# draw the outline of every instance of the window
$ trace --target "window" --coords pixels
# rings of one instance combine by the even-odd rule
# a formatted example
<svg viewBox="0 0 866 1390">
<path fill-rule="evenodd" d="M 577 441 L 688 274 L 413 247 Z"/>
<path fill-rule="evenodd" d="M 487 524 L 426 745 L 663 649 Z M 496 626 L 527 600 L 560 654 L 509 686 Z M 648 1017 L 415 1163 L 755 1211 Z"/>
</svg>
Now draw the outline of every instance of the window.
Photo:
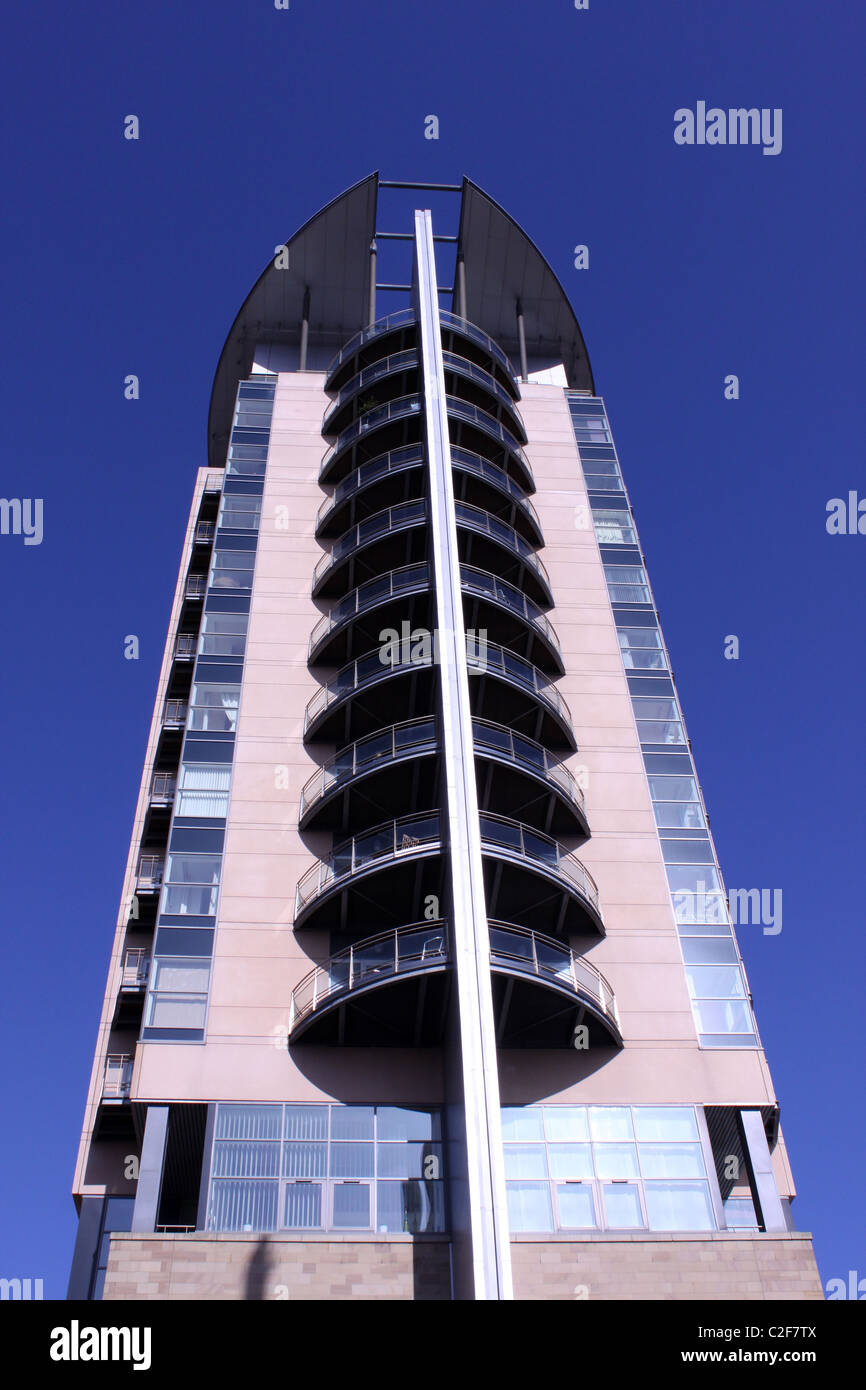
<svg viewBox="0 0 866 1390">
<path fill-rule="evenodd" d="M 637 545 L 637 540 L 630 514 L 627 510 L 609 509 L 594 509 L 592 514 L 595 533 L 599 544 L 620 544 Z"/>
<path fill-rule="evenodd" d="M 417 1233 L 445 1230 L 444 1191 L 440 1118 L 437 1111 L 391 1106 L 288 1105 L 270 1106 L 219 1105 L 215 1132 L 208 1221 L 211 1230 L 373 1230 L 383 1233 Z"/>
<path fill-rule="evenodd" d="M 244 655 L 249 614 L 205 613 L 202 624 L 199 648 L 201 655 Z"/>
<path fill-rule="evenodd" d="M 232 443 L 229 450 L 227 466 L 227 473 L 258 477 L 265 474 L 268 445 Z"/>
<path fill-rule="evenodd" d="M 145 1027 L 202 1029 L 204 1025 L 210 970 L 210 961 L 200 958 L 165 957 L 154 959 L 145 1023 Z"/>
<path fill-rule="evenodd" d="M 618 629 L 618 637 L 624 666 L 629 669 L 667 670 L 667 662 L 659 630 L 655 628 L 639 628 L 630 627 Z"/>
<path fill-rule="evenodd" d="M 605 565 L 604 570 L 611 602 L 616 603 L 649 604 L 651 601 L 646 574 L 642 566 L 613 565 Z"/>
<path fill-rule="evenodd" d="M 243 494 L 223 494 L 217 526 L 255 531 L 259 528 L 261 509 L 261 497 Z"/>
<path fill-rule="evenodd" d="M 176 802 L 175 811 L 178 816 L 226 817 L 227 811 L 231 768 L 225 765 L 181 764 L 180 787 Z"/>
<path fill-rule="evenodd" d="M 617 463 L 614 459 L 590 459 L 581 457 L 581 463 L 587 489 L 591 491 L 623 491 L 622 483 Z"/>
<path fill-rule="evenodd" d="M 510 1224 L 512 1233 L 598 1229 L 619 1230 L 716 1230 L 708 1177 L 694 1106 L 627 1107 L 531 1106 L 502 1108 L 502 1121 Z"/>
<path fill-rule="evenodd" d="M 220 856 L 174 853 L 169 855 L 162 905 L 162 912 L 177 914 L 213 915 L 216 911 L 216 905 L 221 863 Z"/>
<path fill-rule="evenodd" d="M 659 698 L 633 697 L 632 701 L 641 742 L 657 744 L 684 744 L 686 740 L 676 700 L 670 697 Z"/>
<path fill-rule="evenodd" d="M 236 732 L 240 685 L 196 682 L 192 688 L 188 726 L 191 730 L 225 732 Z"/>
<path fill-rule="evenodd" d="M 252 586 L 252 575 L 255 564 L 255 551 L 219 549 L 214 551 L 212 570 L 210 581 L 211 587 L 229 590 L 249 590 Z"/>
</svg>

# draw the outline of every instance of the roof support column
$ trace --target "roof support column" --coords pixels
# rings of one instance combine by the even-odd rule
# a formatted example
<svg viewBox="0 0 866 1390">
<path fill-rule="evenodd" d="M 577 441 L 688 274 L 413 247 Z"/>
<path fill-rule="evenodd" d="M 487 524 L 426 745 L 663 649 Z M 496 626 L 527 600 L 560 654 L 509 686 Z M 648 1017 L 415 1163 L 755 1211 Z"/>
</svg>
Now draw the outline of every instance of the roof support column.
<svg viewBox="0 0 866 1390">
<path fill-rule="evenodd" d="M 415 210 L 416 280 L 414 294 L 420 329 L 430 507 L 431 554 L 435 586 L 444 770 L 448 827 L 451 932 L 457 991 L 454 1048 L 459 1103 L 453 1107 L 462 1132 L 453 1148 L 449 1130 L 449 1160 L 459 1152 L 460 1174 L 449 1172 L 452 1186 L 461 1188 L 457 1263 L 467 1269 L 471 1261 L 471 1278 L 458 1271 L 457 1297 L 492 1300 L 513 1298 L 487 913 L 483 874 L 466 647 L 432 224 L 430 212 Z"/>
<path fill-rule="evenodd" d="M 525 334 L 525 322 L 521 302 L 518 298 L 516 302 L 516 312 L 519 344 L 521 375 L 521 379 L 524 383 L 528 381 L 528 365 Z"/>
<path fill-rule="evenodd" d="M 299 371 L 306 371 L 309 326 L 310 308 L 310 290 L 308 286 L 304 290 L 299 358 Z"/>
</svg>

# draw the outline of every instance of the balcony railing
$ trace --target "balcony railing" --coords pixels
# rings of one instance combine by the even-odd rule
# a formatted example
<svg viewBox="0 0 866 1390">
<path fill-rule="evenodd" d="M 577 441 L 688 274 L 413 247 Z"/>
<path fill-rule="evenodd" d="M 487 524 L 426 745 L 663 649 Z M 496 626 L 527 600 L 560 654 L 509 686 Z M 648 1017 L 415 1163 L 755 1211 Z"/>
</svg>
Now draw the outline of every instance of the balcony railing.
<svg viewBox="0 0 866 1390">
<path fill-rule="evenodd" d="M 345 747 L 309 778 L 301 793 L 300 814 L 302 821 L 314 806 L 328 795 L 375 768 L 406 759 L 414 759 L 435 751 L 437 744 L 436 723 L 431 717 L 400 722 Z M 554 760 L 542 745 L 500 724 L 473 718 L 472 727 L 475 750 L 507 761 L 545 781 L 553 783 L 565 798 L 583 813 L 585 808 L 583 793 L 569 769 Z"/>
<path fill-rule="evenodd" d="M 162 855 L 142 855 L 139 861 L 136 880 L 139 891 L 156 890 L 161 886 L 163 877 L 164 859 Z"/>
<path fill-rule="evenodd" d="M 324 477 L 333 458 L 371 429 L 392 421 L 421 413 L 422 405 L 420 396 L 417 393 L 398 398 L 368 411 L 340 433 L 334 444 L 323 456 L 320 477 Z"/>
<path fill-rule="evenodd" d="M 377 321 L 354 335 L 341 349 L 328 366 L 326 375 L 329 379 L 342 364 L 352 356 L 367 342 L 399 327 L 414 324 L 416 320 L 415 310 L 411 309 L 401 309 Z"/>
<path fill-rule="evenodd" d="M 554 684 L 531 663 L 510 650 L 493 643 L 483 644 L 467 635 L 467 663 L 470 674 L 495 675 L 531 694 L 550 710 L 573 739 L 573 728 L 569 708 Z M 305 716 L 305 733 L 329 707 L 377 681 L 402 672 L 427 668 L 433 665 L 433 654 L 413 655 L 411 649 L 404 658 L 389 660 L 380 648 L 345 665 L 333 679 L 318 690 L 307 705 Z"/>
<path fill-rule="evenodd" d="M 126 1099 L 129 1095 L 132 1076 L 134 1057 L 129 1054 L 107 1054 L 105 1062 L 105 1067 L 103 1079 L 102 1094 L 103 1099 Z"/>
<path fill-rule="evenodd" d="M 464 357 L 449 351 L 443 351 L 444 371 L 452 371 L 475 382 L 492 395 L 511 412 L 518 424 L 523 428 L 514 398 L 505 390 L 492 374 Z"/>
<path fill-rule="evenodd" d="M 163 716 L 163 726 L 175 727 L 185 725 L 188 713 L 188 707 L 185 701 L 173 699 L 165 701 Z"/>
<path fill-rule="evenodd" d="M 383 358 L 358 372 L 341 390 L 325 412 L 322 424 L 322 434 L 328 434 L 328 422 L 354 395 L 377 380 L 407 368 L 418 367 L 419 359 L 417 348 L 410 348 Z"/>
<path fill-rule="evenodd" d="M 466 420 L 502 441 L 529 471 L 529 467 L 522 451 L 521 443 L 516 436 L 488 412 L 457 397 L 449 395 L 446 400 L 448 414 Z"/>
<path fill-rule="evenodd" d="M 185 633 L 180 633 L 177 637 L 175 645 L 175 656 L 182 658 L 195 657 L 198 639 L 197 634 Z"/>
<path fill-rule="evenodd" d="M 540 631 L 560 659 L 561 651 L 558 637 L 549 620 L 539 607 L 520 590 L 496 576 L 473 567 L 461 565 L 461 587 L 464 593 L 470 593 L 505 607 Z"/>
<path fill-rule="evenodd" d="M 302 819 L 314 805 L 329 793 L 376 766 L 407 758 L 414 758 L 436 749 L 436 721 L 430 718 L 402 722 L 368 736 L 343 749 L 308 780 L 301 793 L 300 814 Z"/>
<path fill-rule="evenodd" d="M 296 1026 L 327 1002 L 370 984 L 419 970 L 441 968 L 448 960 L 448 947 L 445 923 L 440 920 L 409 925 L 367 938 L 331 957 L 326 966 L 316 967 L 303 978 L 292 994 L 289 1028 L 290 1034 Z"/>
<path fill-rule="evenodd" d="M 456 501 L 455 508 L 457 523 L 487 535 L 518 555 L 538 575 L 546 589 L 550 589 L 549 577 L 542 561 L 525 540 L 510 526 L 483 509 Z"/>
<path fill-rule="evenodd" d="M 394 862 L 404 855 L 440 846 L 440 812 L 434 811 L 400 818 L 372 828 L 338 844 L 326 859 L 316 862 L 299 881 L 296 891 L 296 918 L 316 899 L 337 884 L 376 864 Z M 581 862 L 550 837 L 520 822 L 507 817 L 481 812 L 479 818 L 482 845 L 497 854 L 503 853 L 513 860 L 522 860 L 564 880 L 598 913 L 600 909 L 597 885 Z"/>
<path fill-rule="evenodd" d="M 371 516 L 354 526 L 335 543 L 331 550 L 320 558 L 314 569 L 313 586 L 314 591 L 326 573 L 352 552 L 376 539 L 425 522 L 427 513 L 426 503 L 424 499 L 397 504 Z"/>
<path fill-rule="evenodd" d="M 213 541 L 215 533 L 215 522 L 197 522 L 195 530 L 195 544 L 207 544 Z"/>
<path fill-rule="evenodd" d="M 185 594 L 187 598 L 201 598 L 206 594 L 207 582 L 207 577 L 204 575 L 189 575 L 186 581 Z"/>
<path fill-rule="evenodd" d="M 152 803 L 163 803 L 173 801 L 177 786 L 177 779 L 175 774 L 158 772 L 153 775 L 150 792 L 150 799 Z"/>
<path fill-rule="evenodd" d="M 512 380 L 516 380 L 516 374 L 509 359 L 500 346 L 482 330 L 472 323 L 452 313 L 440 309 L 439 313 L 440 325 L 456 330 L 480 345 L 505 368 Z"/>
<path fill-rule="evenodd" d="M 620 1031 L 619 1019 L 614 993 L 605 977 L 595 967 L 557 940 L 539 932 L 491 919 L 490 924 L 490 958 L 493 968 L 499 967 L 507 971 L 530 975 L 571 992 L 593 1004 L 598 1011 Z"/>
<path fill-rule="evenodd" d="M 317 514 L 317 530 L 332 511 L 371 483 L 391 474 L 425 464 L 424 449 L 416 443 L 387 452 L 356 467 L 336 486 L 334 493 L 323 501 Z M 521 487 L 499 466 L 469 450 L 451 445 L 452 464 L 460 470 L 483 479 L 499 491 L 505 493 L 528 512 L 537 531 L 541 535 L 540 523 L 535 509 Z"/>
<path fill-rule="evenodd" d="M 310 659 L 326 637 L 344 624 L 399 595 L 425 591 L 430 583 L 426 562 L 399 568 L 366 582 L 346 595 L 319 619 L 312 631 L 309 644 Z M 541 608 L 514 586 L 496 576 L 470 566 L 461 565 L 461 587 L 464 593 L 474 595 L 508 610 L 536 629 L 551 648 L 561 665 L 561 651 L 557 635 Z"/>
<path fill-rule="evenodd" d="M 140 989 L 145 987 L 148 980 L 151 958 L 146 948 L 129 948 L 125 953 L 122 966 L 121 981 L 121 987 L 125 989 Z"/>
<path fill-rule="evenodd" d="M 367 582 L 353 590 L 321 617 L 312 630 L 309 646 L 310 657 L 328 634 L 347 621 L 402 594 L 427 589 L 429 580 L 426 562 L 399 568 Z"/>
<path fill-rule="evenodd" d="M 580 860 L 573 854 L 567 851 L 552 838 L 516 820 L 486 812 L 479 812 L 479 818 L 482 844 L 515 857 L 528 860 L 553 873 L 568 880 L 576 891 L 599 913 L 600 907 L 598 890 L 594 880 Z"/>
</svg>

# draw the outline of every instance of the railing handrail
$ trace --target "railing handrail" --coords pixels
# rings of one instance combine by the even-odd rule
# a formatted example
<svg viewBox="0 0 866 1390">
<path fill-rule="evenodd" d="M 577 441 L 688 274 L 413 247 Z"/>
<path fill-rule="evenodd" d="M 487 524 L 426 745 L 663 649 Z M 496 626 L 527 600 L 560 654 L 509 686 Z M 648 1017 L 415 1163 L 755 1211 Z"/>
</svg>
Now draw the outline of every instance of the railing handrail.
<svg viewBox="0 0 866 1390">
<path fill-rule="evenodd" d="M 516 380 L 516 374 L 509 359 L 502 348 L 487 334 L 475 324 L 448 311 L 440 309 L 439 314 L 440 323 L 461 333 L 484 346 L 489 350 L 491 355 L 504 366 L 512 379 Z"/>
<path fill-rule="evenodd" d="M 311 633 L 308 651 L 310 657 L 327 634 L 398 594 L 411 590 L 420 591 L 429 586 L 429 574 L 424 561 L 392 570 L 365 582 L 348 593 L 319 618 Z M 549 620 L 538 605 L 513 585 L 488 571 L 460 564 L 461 588 L 507 608 L 541 631 L 555 652 L 561 656 L 559 640 Z M 392 581 L 387 589 L 382 585 L 389 577 Z M 415 572 L 415 578 L 410 580 L 409 571 Z M 369 603 L 364 600 L 371 595 L 373 600 Z"/>
<path fill-rule="evenodd" d="M 409 467 L 423 466 L 425 459 L 423 447 L 419 444 L 410 444 L 388 451 L 356 466 L 336 485 L 333 493 L 324 499 L 317 512 L 317 529 L 329 513 L 372 481 Z M 500 467 L 482 456 L 461 446 L 451 445 L 452 464 L 466 472 L 482 477 L 500 490 L 505 492 L 529 513 L 540 534 L 540 522 L 535 508 L 523 489 Z"/>
<path fill-rule="evenodd" d="M 337 993 L 349 992 L 374 975 L 379 979 L 392 978 L 400 973 L 401 963 L 419 969 L 428 960 L 431 966 L 438 966 L 448 959 L 448 934 L 445 919 L 433 919 L 412 923 L 367 937 L 330 956 L 326 964 L 316 966 L 304 976 L 292 992 L 290 1029 Z M 379 959 L 374 966 L 369 962 L 364 969 L 361 953 L 391 942 L 394 948 L 392 960 Z M 400 943 L 412 936 L 422 937 L 421 950 L 400 958 Z M 435 954 L 427 955 L 427 947 L 434 943 L 439 946 Z M 339 966 L 347 965 L 345 978 L 340 978 Z M 360 963 L 361 969 L 356 971 L 356 962 Z"/>
<path fill-rule="evenodd" d="M 322 555 L 314 568 L 313 583 L 314 589 L 328 571 L 361 547 L 373 541 L 426 521 L 427 517 L 426 499 L 422 497 L 399 502 L 370 515 L 354 525 L 335 542 L 331 550 Z M 549 591 L 550 587 L 549 575 L 542 561 L 529 544 L 512 526 L 482 508 L 457 500 L 455 506 L 456 522 L 498 541 L 533 569 Z"/>
<path fill-rule="evenodd" d="M 437 843 L 442 835 L 439 809 L 405 815 L 368 828 L 335 844 L 327 856 L 316 861 L 298 882 L 296 889 L 296 916 L 312 901 L 333 884 L 352 877 L 362 868 L 392 859 L 403 851 Z M 479 812 L 481 841 L 543 866 L 568 879 L 582 897 L 598 911 L 599 899 L 597 885 L 581 861 L 551 837 L 516 819 L 488 812 Z M 427 833 L 408 837 L 404 830 L 401 845 L 397 843 L 401 827 L 409 825 L 418 830 L 426 826 Z M 498 838 L 489 832 L 491 825 L 507 827 L 510 833 Z M 368 854 L 363 853 L 363 843 L 382 844 Z M 535 842 L 541 842 L 547 849 L 543 854 L 534 850 Z"/>
<path fill-rule="evenodd" d="M 327 434 L 326 423 L 329 417 L 339 409 L 365 386 L 407 366 L 419 364 L 419 352 L 417 345 L 386 356 L 356 372 L 341 389 L 325 410 L 322 420 L 322 433 Z"/>
<path fill-rule="evenodd" d="M 486 673 L 492 668 L 505 679 L 512 681 L 531 693 L 550 707 L 569 729 L 573 729 L 570 710 L 555 685 L 527 659 L 495 643 L 486 643 L 482 654 L 475 650 L 474 641 L 467 636 L 467 662 L 470 668 Z M 305 731 L 320 713 L 341 698 L 359 690 L 368 679 L 366 672 L 359 676 L 360 669 L 369 666 L 377 680 L 399 671 L 414 668 L 425 668 L 434 665 L 434 656 L 412 657 L 392 663 L 382 662 L 381 649 L 374 649 L 348 663 L 339 670 L 336 676 L 320 688 L 307 704 L 305 712 Z M 320 642 L 322 633 L 315 640 Z M 523 668 L 520 675 L 517 668 Z"/>
<path fill-rule="evenodd" d="M 491 961 L 498 956 L 511 962 L 513 967 L 519 969 L 521 961 L 531 962 L 532 969 L 526 972 L 541 978 L 554 978 L 565 984 L 562 972 L 546 968 L 539 954 L 539 945 L 550 954 L 560 955 L 568 965 L 571 986 L 576 994 L 588 995 L 598 1006 L 606 1017 L 611 1019 L 619 1029 L 619 1020 L 614 993 L 607 979 L 597 968 L 562 942 L 541 932 L 495 919 L 489 919 L 488 928 L 532 943 L 531 958 L 522 953 L 513 955 L 490 944 Z"/>
<path fill-rule="evenodd" d="M 333 375 L 339 366 L 367 342 L 402 325 L 416 323 L 416 315 L 414 309 L 401 309 L 390 314 L 359 331 L 339 350 L 326 369 L 326 379 Z"/>
<path fill-rule="evenodd" d="M 349 994 L 372 979 L 380 983 L 400 975 L 401 967 L 438 969 L 448 961 L 448 926 L 444 918 L 431 921 L 416 922 L 365 938 L 329 957 L 326 963 L 315 966 L 301 980 L 292 992 L 289 1031 L 336 996 Z M 490 939 L 489 954 L 491 966 L 506 964 L 510 969 L 571 988 L 575 996 L 589 999 L 620 1029 L 615 995 L 605 976 L 592 964 L 561 941 L 535 930 L 492 918 L 487 921 L 490 937 L 496 932 L 501 940 L 496 944 Z M 400 959 L 400 942 L 418 936 L 420 948 Z M 370 956 L 371 951 L 392 945 L 394 953 L 389 960 L 385 954 Z M 529 945 L 530 951 L 508 951 L 508 941 Z M 552 968 L 551 957 L 560 959 L 565 968 Z M 430 945 L 436 948 L 428 954 Z"/>
<path fill-rule="evenodd" d="M 300 797 L 300 814 L 302 818 L 326 793 L 337 789 L 353 779 L 364 769 L 372 770 L 391 762 L 417 757 L 420 749 L 437 746 L 434 716 L 423 717 L 398 722 L 345 746 L 314 772 L 304 785 Z M 473 717 L 471 721 L 475 748 L 493 755 L 509 757 L 518 765 L 546 777 L 558 785 L 567 797 L 583 812 L 586 805 L 583 792 L 570 770 L 552 757 L 544 745 L 497 722 Z M 370 758 L 358 757 L 365 746 L 383 742 L 390 737 L 390 745 Z M 399 734 L 413 728 L 433 731 L 413 741 L 401 741 Z M 519 748 L 520 743 L 530 745 L 541 756 L 536 760 L 521 755 Z M 484 740 L 484 732 L 494 729 L 501 738 L 498 742 Z M 503 749 L 502 742 L 503 735 L 508 746 Z M 333 772 L 339 763 L 339 772 Z"/>
</svg>

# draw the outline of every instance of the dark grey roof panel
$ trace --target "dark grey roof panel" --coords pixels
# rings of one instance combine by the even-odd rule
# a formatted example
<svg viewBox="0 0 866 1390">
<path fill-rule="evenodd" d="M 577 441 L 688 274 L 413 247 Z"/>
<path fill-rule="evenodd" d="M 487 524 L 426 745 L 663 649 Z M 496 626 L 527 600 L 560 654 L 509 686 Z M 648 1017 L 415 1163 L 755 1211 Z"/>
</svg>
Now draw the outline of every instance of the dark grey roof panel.
<svg viewBox="0 0 866 1390">
<path fill-rule="evenodd" d="M 277 269 L 272 258 L 243 304 L 224 345 L 215 376 L 211 397 L 208 436 L 210 466 L 223 466 L 238 382 L 249 375 L 256 343 L 261 339 L 295 341 L 299 339 L 305 287 L 310 287 L 310 342 L 332 343 L 334 350 L 367 322 L 369 286 L 369 248 L 375 229 L 378 176 L 375 172 L 343 193 L 306 223 L 288 243 L 289 269 Z"/>
<path fill-rule="evenodd" d="M 533 242 L 511 217 L 474 183 L 464 179 L 459 239 L 466 270 L 467 313 L 469 320 L 493 337 L 517 365 L 520 360 L 516 319 L 516 301 L 520 299 L 524 315 L 528 357 L 536 362 L 563 363 L 571 388 L 595 391 L 586 346 L 575 314 L 558 278 Z"/>
</svg>

